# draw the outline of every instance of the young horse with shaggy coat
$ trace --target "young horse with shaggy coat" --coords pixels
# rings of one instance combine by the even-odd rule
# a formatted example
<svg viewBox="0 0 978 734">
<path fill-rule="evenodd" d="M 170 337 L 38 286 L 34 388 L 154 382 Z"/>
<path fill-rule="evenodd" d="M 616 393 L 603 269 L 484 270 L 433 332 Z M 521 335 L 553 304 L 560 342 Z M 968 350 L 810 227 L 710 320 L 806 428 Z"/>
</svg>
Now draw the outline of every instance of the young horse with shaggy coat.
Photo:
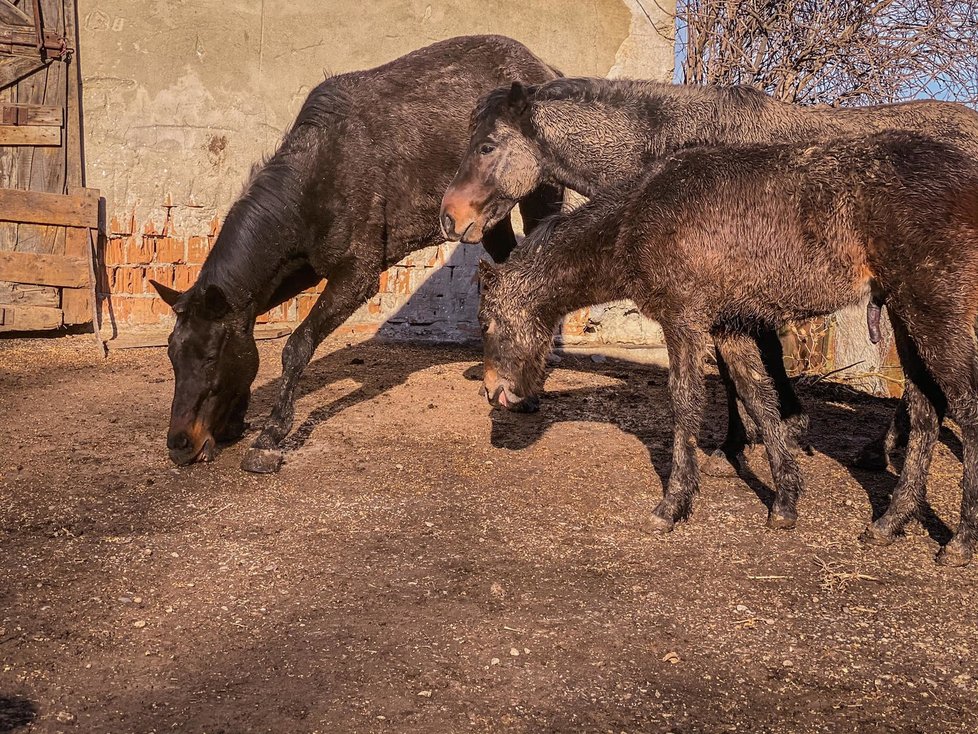
<svg viewBox="0 0 978 734">
<path fill-rule="evenodd" d="M 441 204 L 442 227 L 447 237 L 476 242 L 484 231 L 543 182 L 559 183 L 589 197 L 604 189 L 637 180 L 660 157 L 692 145 L 730 145 L 826 141 L 837 137 L 901 129 L 953 140 L 978 161 L 978 113 L 961 104 L 931 100 L 856 108 L 806 107 L 780 102 L 752 88 L 673 85 L 649 81 L 575 78 L 556 80 L 528 88 L 521 85 L 497 89 L 481 99 L 470 122 L 471 138 L 467 153 Z M 784 369 L 780 342 L 774 331 L 759 328 L 755 337 L 777 388 L 782 412 L 793 435 L 801 438 L 808 422 Z M 748 439 L 736 405 L 736 393 L 720 359 L 719 363 L 727 390 L 730 422 L 722 451 L 735 466 Z M 886 435 L 864 449 L 859 463 L 867 468 L 885 468 L 888 451 L 907 438 L 894 423 Z M 878 341 L 879 301 L 874 299 L 869 306 L 870 333 Z M 905 420 L 905 409 L 897 413 Z"/>
<path fill-rule="evenodd" d="M 650 517 L 653 529 L 667 531 L 689 514 L 698 485 L 697 438 L 704 405 L 704 357 L 712 336 L 750 416 L 760 427 L 776 487 L 776 497 L 768 519 L 769 527 L 793 527 L 803 481 L 779 413 L 777 395 L 751 338 L 758 330 L 830 313 L 864 299 L 871 287 L 885 296 L 906 376 L 911 424 L 906 461 L 888 510 L 863 533 L 866 541 L 889 544 L 922 504 L 930 458 L 946 410 L 961 427 L 964 461 L 963 495 L 959 531 L 937 557 L 942 564 L 963 565 L 971 559 L 978 531 L 978 358 L 974 327 L 978 306 L 978 162 L 953 145 L 911 133 L 883 133 L 819 145 L 782 145 L 689 149 L 657 163 L 637 186 L 602 192 L 580 209 L 549 221 L 523 242 L 506 265 L 484 267 L 481 318 L 485 335 L 485 391 L 490 400 L 510 409 L 529 408 L 542 385 L 544 363 L 557 322 L 573 309 L 630 297 L 645 316 L 661 323 L 670 355 L 670 394 L 675 424 L 672 471 L 663 498 Z"/>
</svg>

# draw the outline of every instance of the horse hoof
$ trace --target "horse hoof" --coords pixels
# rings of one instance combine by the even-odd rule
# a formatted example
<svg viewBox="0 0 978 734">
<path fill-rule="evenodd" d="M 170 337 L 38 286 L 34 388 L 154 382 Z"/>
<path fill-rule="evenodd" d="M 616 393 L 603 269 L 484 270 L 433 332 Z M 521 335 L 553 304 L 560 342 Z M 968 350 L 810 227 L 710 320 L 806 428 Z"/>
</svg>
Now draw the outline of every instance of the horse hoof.
<svg viewBox="0 0 978 734">
<path fill-rule="evenodd" d="M 664 518 L 656 514 L 652 514 L 649 519 L 649 528 L 652 533 L 665 534 L 671 532 L 673 529 L 675 524 L 673 520 Z"/>
<path fill-rule="evenodd" d="M 766 525 L 769 529 L 776 530 L 782 530 L 793 529 L 796 525 L 797 517 L 771 512 L 773 513 L 769 513 Z"/>
<path fill-rule="evenodd" d="M 935 560 L 938 565 L 949 567 L 962 567 L 968 565 L 972 557 L 972 550 L 967 550 L 963 551 L 952 543 L 942 547 L 937 554 Z"/>
<path fill-rule="evenodd" d="M 743 452 L 736 454 L 732 457 L 721 449 L 716 449 L 709 457 L 703 466 L 702 473 L 712 477 L 729 478 L 736 478 L 744 465 L 745 459 Z"/>
<path fill-rule="evenodd" d="M 859 540 L 865 545 L 883 547 L 891 545 L 895 541 L 896 537 L 894 533 L 882 530 L 874 524 L 869 524 L 859 536 Z"/>
<path fill-rule="evenodd" d="M 267 474 L 276 472 L 280 469 L 283 462 L 283 451 L 276 449 L 266 449 L 250 448 L 247 452 L 241 464 L 241 468 L 247 472 Z"/>
</svg>

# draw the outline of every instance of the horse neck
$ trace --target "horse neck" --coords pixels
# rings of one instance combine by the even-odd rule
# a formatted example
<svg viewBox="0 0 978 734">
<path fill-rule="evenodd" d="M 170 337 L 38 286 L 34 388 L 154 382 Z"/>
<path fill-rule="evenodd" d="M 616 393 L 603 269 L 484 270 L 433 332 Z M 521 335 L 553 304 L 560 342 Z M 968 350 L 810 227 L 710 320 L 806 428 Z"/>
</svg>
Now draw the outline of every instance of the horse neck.
<svg viewBox="0 0 978 734">
<path fill-rule="evenodd" d="M 235 311 L 252 313 L 256 316 L 274 305 L 271 301 L 279 285 L 295 271 L 296 265 L 302 263 L 295 255 L 296 246 L 301 242 L 304 227 L 301 198 L 306 178 L 301 171 L 273 158 L 255 175 L 244 193 L 231 207 L 214 246 L 202 268 L 198 283 L 204 286 L 215 285 L 222 289 Z"/>
<path fill-rule="evenodd" d="M 645 138 L 637 115 L 628 109 L 611 106 L 602 102 L 557 99 L 535 103 L 531 118 L 536 134 L 536 140 L 544 154 L 545 172 L 552 179 L 586 196 L 592 196 L 598 191 L 639 176 L 645 149 Z"/>
<path fill-rule="evenodd" d="M 627 183 L 642 175 L 651 159 L 691 146 L 777 142 L 787 139 L 802 139 L 831 124 L 831 116 L 736 89 L 705 87 L 692 88 L 669 84 L 605 81 L 611 94 L 598 94 L 589 99 L 554 99 L 535 102 L 532 115 L 537 141 L 544 153 L 546 173 L 554 180 L 587 196 L 609 187 Z"/>
<path fill-rule="evenodd" d="M 627 270 L 616 258 L 619 222 L 613 215 L 614 207 L 602 200 L 591 202 L 556 220 L 556 228 L 552 234 L 535 237 L 531 235 L 525 239 L 505 268 L 511 271 L 521 284 L 518 300 L 520 309 L 536 313 L 554 324 L 562 317 L 578 309 L 625 297 L 623 291 Z"/>
</svg>

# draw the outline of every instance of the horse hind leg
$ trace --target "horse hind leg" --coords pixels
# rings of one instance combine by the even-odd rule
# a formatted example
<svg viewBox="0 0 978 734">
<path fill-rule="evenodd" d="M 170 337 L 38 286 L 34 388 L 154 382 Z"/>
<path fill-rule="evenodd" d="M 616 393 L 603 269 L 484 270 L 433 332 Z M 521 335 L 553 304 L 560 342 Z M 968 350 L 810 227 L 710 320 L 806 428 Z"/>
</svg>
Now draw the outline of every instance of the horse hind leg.
<svg viewBox="0 0 978 734">
<path fill-rule="evenodd" d="M 946 347 L 954 357 L 955 353 L 962 358 L 956 370 L 947 374 L 940 372 L 938 376 L 948 400 L 948 411 L 957 424 L 961 432 L 963 473 L 961 483 L 962 494 L 958 529 L 948 544 L 939 551 L 936 560 L 939 564 L 949 566 L 962 566 L 968 564 L 972 558 L 978 539 L 978 348 L 973 331 L 962 331 L 955 343 Z"/>
<path fill-rule="evenodd" d="M 926 481 L 934 447 L 938 439 L 941 422 L 947 409 L 947 401 L 944 391 L 921 356 L 916 343 L 912 340 L 902 319 L 891 311 L 891 318 L 896 344 L 907 382 L 904 397 L 909 415 L 909 428 L 905 461 L 887 510 L 861 534 L 860 539 L 867 544 L 886 545 L 892 543 L 911 519 L 919 516 L 926 493 Z"/>
</svg>

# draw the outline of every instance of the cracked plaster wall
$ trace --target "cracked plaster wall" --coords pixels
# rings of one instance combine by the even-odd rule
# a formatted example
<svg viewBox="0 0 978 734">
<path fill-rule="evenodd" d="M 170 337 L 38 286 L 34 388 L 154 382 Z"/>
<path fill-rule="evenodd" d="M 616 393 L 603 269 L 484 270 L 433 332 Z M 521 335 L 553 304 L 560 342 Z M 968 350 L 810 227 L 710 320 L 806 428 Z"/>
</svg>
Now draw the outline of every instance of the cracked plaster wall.
<svg viewBox="0 0 978 734">
<path fill-rule="evenodd" d="M 79 0 L 87 185 L 99 188 L 106 199 L 111 236 L 144 239 L 129 246 L 134 250 L 147 247 L 146 237 L 191 238 L 211 234 L 241 189 L 253 164 L 273 150 L 311 88 L 327 75 L 374 66 L 432 42 L 458 34 L 499 33 L 517 38 L 547 61 L 571 75 L 628 76 L 671 79 L 673 66 L 672 3 L 649 0 L 596 0 L 568 2 L 533 0 L 472 0 L 351 2 L 332 0 Z M 631 342 L 657 338 L 654 327 L 640 321 L 625 307 L 613 306 L 595 310 L 568 339 Z M 135 278 L 131 268 L 157 265 L 153 255 L 111 264 L 127 269 L 120 281 L 133 289 L 132 298 L 153 298 L 145 289 L 145 273 Z M 405 304 L 388 301 L 379 309 L 359 314 L 361 321 L 380 323 Z M 456 321 L 470 322 L 475 311 L 470 297 Z M 280 313 L 281 320 L 294 319 L 302 310 L 297 306 Z M 165 311 L 139 311 L 152 320 L 166 320 Z M 452 318 L 442 323 L 441 336 L 450 336 Z M 423 252 L 418 262 L 433 260 Z M 452 261 L 450 250 L 440 260 Z M 471 257 L 459 260 L 464 269 Z"/>
</svg>

